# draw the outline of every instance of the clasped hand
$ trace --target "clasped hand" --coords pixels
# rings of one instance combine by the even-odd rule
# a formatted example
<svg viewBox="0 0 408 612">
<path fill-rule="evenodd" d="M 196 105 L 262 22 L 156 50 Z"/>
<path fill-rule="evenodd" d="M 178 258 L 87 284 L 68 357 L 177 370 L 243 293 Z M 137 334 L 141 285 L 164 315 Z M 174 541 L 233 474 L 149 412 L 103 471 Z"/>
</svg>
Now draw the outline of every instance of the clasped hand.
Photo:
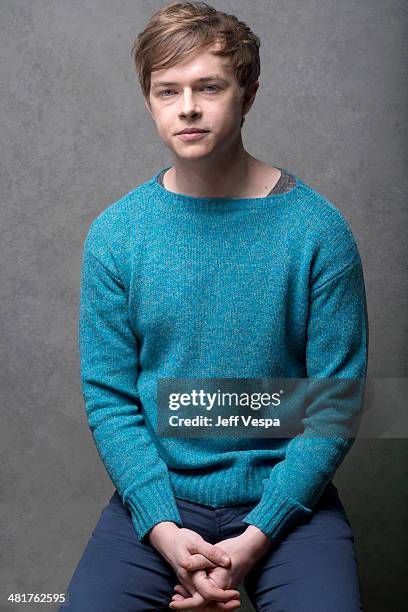
<svg viewBox="0 0 408 612">
<path fill-rule="evenodd" d="M 227 566 L 216 565 L 203 555 L 198 553 L 191 555 L 190 562 L 183 564 L 184 569 L 179 576 L 181 584 L 176 585 L 170 608 L 176 610 L 183 610 L 207 612 L 219 610 L 234 610 L 241 607 L 240 594 L 236 589 L 252 566 L 252 560 L 249 559 L 243 546 L 242 538 L 239 536 L 219 542 L 214 546 L 229 556 L 230 562 Z M 217 589 L 221 589 L 228 598 L 220 599 L 217 595 Z M 193 588 L 187 586 L 191 584 Z"/>
<path fill-rule="evenodd" d="M 267 536 L 254 526 L 249 526 L 245 532 L 239 536 L 221 541 L 214 545 L 207 542 L 197 533 L 189 529 L 181 528 L 170 522 L 164 522 L 155 526 L 150 535 L 149 541 L 171 565 L 180 581 L 175 587 L 170 609 L 206 612 L 237 609 L 241 606 L 240 593 L 237 588 L 256 561 L 267 551 L 271 543 Z"/>
</svg>

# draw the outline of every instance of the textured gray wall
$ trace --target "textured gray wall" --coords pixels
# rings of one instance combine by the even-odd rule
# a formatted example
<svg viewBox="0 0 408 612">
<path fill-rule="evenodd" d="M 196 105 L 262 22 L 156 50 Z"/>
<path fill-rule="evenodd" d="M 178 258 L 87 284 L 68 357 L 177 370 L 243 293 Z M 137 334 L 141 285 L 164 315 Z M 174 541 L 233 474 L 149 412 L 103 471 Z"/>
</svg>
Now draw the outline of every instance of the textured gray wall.
<svg viewBox="0 0 408 612">
<path fill-rule="evenodd" d="M 90 221 L 103 209 L 171 162 L 170 153 L 162 144 L 144 105 L 130 57 L 132 41 L 161 1 L 62 0 L 1 0 L 1 125 L 3 149 L 1 165 L 2 208 L 1 348 L 2 352 L 1 507 L 1 610 L 52 610 L 52 605 L 8 604 L 9 593 L 63 593 L 94 526 L 113 489 L 88 432 L 80 389 L 76 329 L 82 244 Z M 245 146 L 256 157 L 291 170 L 328 198 L 345 214 L 357 239 L 364 265 L 370 321 L 370 376 L 407 377 L 407 208 L 406 54 L 407 6 L 405 0 L 260 0 L 249 3 L 243 1 L 213 2 L 218 9 L 235 13 L 261 37 L 261 86 L 243 130 Z M 407 439 L 358 440 L 335 477 L 354 530 L 366 611 L 403 610 L 405 584 L 407 493 L 402 469 L 407 457 Z"/>
</svg>

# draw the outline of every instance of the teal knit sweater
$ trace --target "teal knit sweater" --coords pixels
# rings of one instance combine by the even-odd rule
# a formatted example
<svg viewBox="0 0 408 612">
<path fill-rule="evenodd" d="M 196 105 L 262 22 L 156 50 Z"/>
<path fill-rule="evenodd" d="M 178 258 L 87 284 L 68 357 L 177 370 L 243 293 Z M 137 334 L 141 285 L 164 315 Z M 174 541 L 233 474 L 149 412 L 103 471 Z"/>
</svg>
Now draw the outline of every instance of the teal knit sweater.
<svg viewBox="0 0 408 612">
<path fill-rule="evenodd" d="M 164 520 L 183 525 L 174 497 L 215 507 L 255 503 L 243 521 L 260 529 L 273 541 L 297 518 L 310 513 L 353 443 L 354 438 L 307 436 L 308 418 L 304 420 L 305 431 L 293 438 L 187 439 L 157 436 L 157 378 L 289 378 L 320 377 L 365 378 L 367 365 L 368 322 L 362 265 L 356 242 L 344 217 L 333 204 L 297 177 L 295 187 L 286 193 L 258 198 L 231 199 L 194 197 L 169 191 L 157 182 L 160 172 L 103 210 L 90 225 L 84 245 L 79 310 L 79 345 L 82 389 L 90 431 L 102 461 L 124 504 L 129 508 L 137 537 L 142 541 L 154 525 Z M 330 396 L 325 395 L 326 406 L 330 409 Z"/>
</svg>

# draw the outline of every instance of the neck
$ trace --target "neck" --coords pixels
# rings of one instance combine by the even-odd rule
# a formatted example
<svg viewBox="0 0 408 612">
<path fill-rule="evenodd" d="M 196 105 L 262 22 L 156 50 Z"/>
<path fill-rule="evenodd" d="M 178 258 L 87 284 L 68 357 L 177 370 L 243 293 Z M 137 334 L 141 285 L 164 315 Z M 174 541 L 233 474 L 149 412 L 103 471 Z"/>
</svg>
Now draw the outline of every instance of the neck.
<svg viewBox="0 0 408 612">
<path fill-rule="evenodd" d="M 242 146 L 242 141 L 240 136 L 240 146 L 235 147 L 233 151 L 223 152 L 215 158 L 192 160 L 176 158 L 174 166 L 166 172 L 164 186 L 171 191 L 197 197 L 214 197 L 239 198 L 250 189 L 254 172 L 260 162 L 250 155 Z"/>
</svg>

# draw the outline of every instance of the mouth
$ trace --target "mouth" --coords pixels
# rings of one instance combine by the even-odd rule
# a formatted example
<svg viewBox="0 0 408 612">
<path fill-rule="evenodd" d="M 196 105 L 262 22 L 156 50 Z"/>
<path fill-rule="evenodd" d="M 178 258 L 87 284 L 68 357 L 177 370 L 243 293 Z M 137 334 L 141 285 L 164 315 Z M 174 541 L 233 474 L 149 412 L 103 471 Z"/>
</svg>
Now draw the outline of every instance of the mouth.
<svg viewBox="0 0 408 612">
<path fill-rule="evenodd" d="M 203 137 L 210 132 L 206 131 L 203 130 L 201 131 L 196 130 L 198 131 L 184 132 L 176 134 L 177 137 L 184 141 L 188 141 L 197 140 Z"/>
<path fill-rule="evenodd" d="M 191 127 L 193 128 L 186 128 L 175 134 L 178 135 L 179 135 L 187 133 L 205 133 L 209 131 L 201 128 L 195 128 Z"/>
</svg>

